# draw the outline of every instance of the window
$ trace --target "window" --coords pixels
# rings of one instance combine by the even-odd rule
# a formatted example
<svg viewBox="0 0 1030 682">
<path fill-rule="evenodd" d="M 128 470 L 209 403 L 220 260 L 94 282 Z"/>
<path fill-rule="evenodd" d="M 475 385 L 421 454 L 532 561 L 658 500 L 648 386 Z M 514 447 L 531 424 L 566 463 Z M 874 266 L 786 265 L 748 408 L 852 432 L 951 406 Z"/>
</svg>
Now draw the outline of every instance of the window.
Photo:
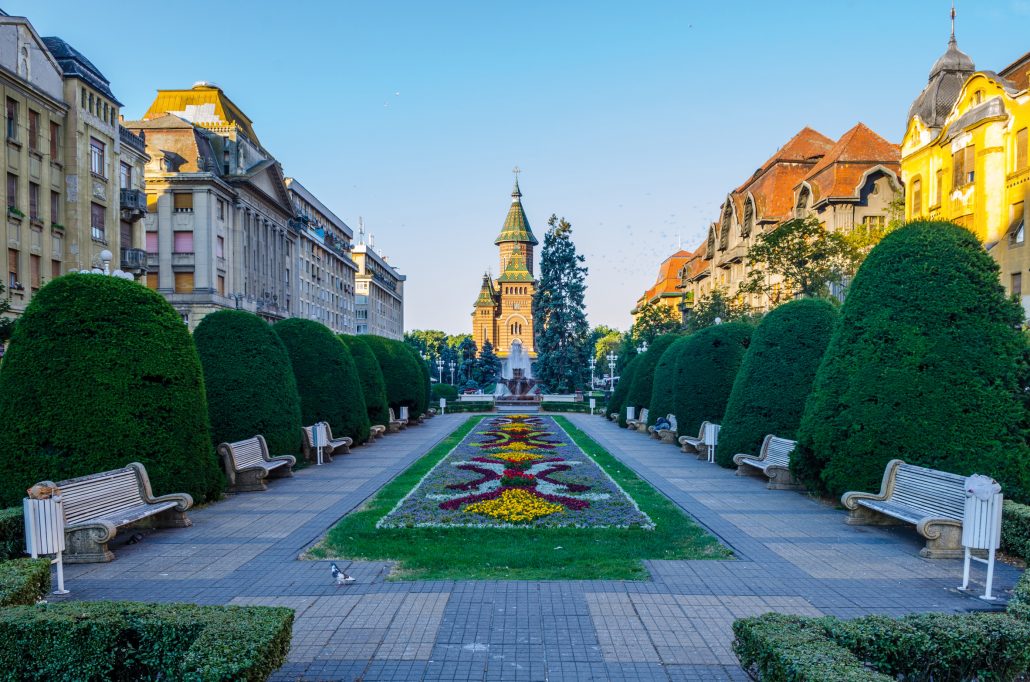
<svg viewBox="0 0 1030 682">
<path fill-rule="evenodd" d="M 9 273 L 8 288 L 12 290 L 17 290 L 21 288 L 19 280 L 19 250 L 9 248 L 8 252 L 9 258 Z"/>
<path fill-rule="evenodd" d="M 105 241 L 105 228 L 106 210 L 104 206 L 92 202 L 91 207 L 91 235 L 94 240 Z"/>
<path fill-rule="evenodd" d="M 157 270 L 149 270 L 146 275 L 145 285 L 150 289 L 155 290 L 158 288 L 158 274 L 159 274 Z"/>
<path fill-rule="evenodd" d="M 1028 165 L 1028 128 L 1023 128 L 1017 132 L 1016 136 L 1015 163 L 1015 170 L 1020 171 L 1026 169 Z"/>
<path fill-rule="evenodd" d="M 33 291 L 38 290 L 41 285 L 41 257 L 34 254 L 30 256 L 30 285 Z"/>
<path fill-rule="evenodd" d="M 7 203 L 8 209 L 16 208 L 17 204 L 17 191 L 18 179 L 16 175 L 8 173 L 7 178 Z"/>
<path fill-rule="evenodd" d="M 50 151 L 51 161 L 58 161 L 60 157 L 60 140 L 61 132 L 60 125 L 55 122 L 50 122 Z"/>
<path fill-rule="evenodd" d="M 130 165 L 121 161 L 119 169 L 119 185 L 121 189 L 131 189 L 132 169 Z"/>
<path fill-rule="evenodd" d="M 1022 279 L 1021 273 L 1012 273 L 1010 283 L 1010 294 L 1017 297 L 1021 297 L 1021 277 Z"/>
<path fill-rule="evenodd" d="M 871 233 L 875 231 L 881 230 L 885 228 L 886 219 L 884 215 L 869 215 L 862 218 L 862 223 L 867 229 Z"/>
<path fill-rule="evenodd" d="M 61 261 L 57 260 L 52 260 L 51 265 L 51 279 L 55 279 L 61 276 Z"/>
<path fill-rule="evenodd" d="M 923 215 L 921 179 L 917 177 L 912 180 L 910 193 L 911 203 L 911 216 L 915 217 Z"/>
<path fill-rule="evenodd" d="M 41 220 L 40 213 L 40 184 L 29 182 L 29 215 L 31 220 Z"/>
<path fill-rule="evenodd" d="M 218 235 L 216 243 L 216 258 L 224 258 L 224 246 L 225 242 L 224 237 Z"/>
<path fill-rule="evenodd" d="M 194 250 L 193 232 L 189 231 L 175 231 L 173 234 L 173 252 L 180 254 L 192 254 Z"/>
<path fill-rule="evenodd" d="M 1011 206 L 1010 213 L 1009 244 L 1014 246 L 1023 244 L 1025 240 L 1024 207 L 1024 202 L 1017 202 Z"/>
<path fill-rule="evenodd" d="M 968 145 L 968 146 L 956 152 L 952 155 L 953 165 L 953 188 L 963 187 L 974 182 L 975 174 L 975 145 Z"/>
<path fill-rule="evenodd" d="M 185 193 L 175 193 L 173 196 L 173 204 L 175 212 L 193 212 L 193 197 L 192 193 L 187 192 Z"/>
<path fill-rule="evenodd" d="M 147 232 L 145 240 L 145 249 L 148 254 L 157 254 L 159 249 L 158 244 L 158 232 Z"/>
<path fill-rule="evenodd" d="M 936 173 L 935 181 L 936 185 L 935 193 L 935 205 L 939 206 L 943 204 L 944 196 L 944 173 L 943 169 L 939 169 Z"/>
<path fill-rule="evenodd" d="M 194 273 L 190 272 L 176 272 L 174 275 L 174 293 L 192 293 L 194 289 Z"/>
<path fill-rule="evenodd" d="M 84 87 L 81 92 L 81 108 L 86 109 L 88 104 L 87 95 L 87 91 Z"/>
<path fill-rule="evenodd" d="M 18 102 L 12 98 L 7 98 L 6 103 L 6 129 L 7 139 L 12 140 L 17 140 L 17 124 Z"/>
<path fill-rule="evenodd" d="M 224 296 L 225 294 L 225 277 L 220 275 L 217 278 L 217 288 L 218 294 Z"/>
<path fill-rule="evenodd" d="M 105 144 L 95 138 L 91 138 L 90 143 L 90 154 L 91 172 L 98 176 L 104 177 L 105 157 Z"/>
<path fill-rule="evenodd" d="M 28 141 L 30 150 L 35 151 L 39 151 L 40 113 L 30 109 L 28 113 L 29 132 L 28 133 L 29 137 Z"/>
<path fill-rule="evenodd" d="M 55 191 L 51 191 L 50 200 L 50 219 L 52 224 L 60 224 L 60 194 Z"/>
<path fill-rule="evenodd" d="M 123 220 L 120 223 L 120 248 L 134 248 L 132 236 L 133 229 L 133 223 Z"/>
<path fill-rule="evenodd" d="M 218 219 L 224 220 L 226 211 L 226 202 L 218 198 L 217 203 L 217 215 Z"/>
</svg>

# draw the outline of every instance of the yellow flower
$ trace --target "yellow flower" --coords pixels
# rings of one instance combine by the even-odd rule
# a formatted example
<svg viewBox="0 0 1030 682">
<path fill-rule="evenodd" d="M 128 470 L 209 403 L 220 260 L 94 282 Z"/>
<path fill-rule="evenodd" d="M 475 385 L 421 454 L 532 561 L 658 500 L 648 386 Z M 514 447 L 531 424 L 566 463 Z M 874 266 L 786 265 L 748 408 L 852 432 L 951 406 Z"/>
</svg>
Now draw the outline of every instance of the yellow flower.
<svg viewBox="0 0 1030 682">
<path fill-rule="evenodd" d="M 509 462 L 518 462 L 533 461 L 543 459 L 541 455 L 530 453 L 522 453 L 516 452 L 508 453 L 502 452 L 500 453 L 493 453 L 490 456 L 496 459 Z"/>
<path fill-rule="evenodd" d="M 552 503 L 520 488 L 506 489 L 500 497 L 471 504 L 464 508 L 465 513 L 476 513 L 486 515 L 512 523 L 516 522 L 531 521 L 537 518 L 564 511 L 564 507 L 558 504 Z"/>
</svg>

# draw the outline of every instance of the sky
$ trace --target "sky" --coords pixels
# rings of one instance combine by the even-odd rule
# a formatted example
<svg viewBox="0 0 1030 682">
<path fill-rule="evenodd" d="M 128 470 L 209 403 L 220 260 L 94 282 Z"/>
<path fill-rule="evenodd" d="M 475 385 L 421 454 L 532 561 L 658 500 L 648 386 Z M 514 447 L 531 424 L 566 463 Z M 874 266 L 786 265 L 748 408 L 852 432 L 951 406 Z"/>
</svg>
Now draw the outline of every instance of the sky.
<svg viewBox="0 0 1030 682">
<path fill-rule="evenodd" d="M 860 120 L 891 141 L 901 142 L 909 106 L 925 84 L 930 67 L 946 48 L 950 28 L 948 0 L 835 0 L 783 2 L 609 1 L 334 2 L 330 0 L 110 3 L 103 10 L 80 0 L 0 0 L 7 13 L 27 16 L 41 35 L 59 35 L 81 51 L 108 77 L 128 119 L 143 115 L 159 88 L 183 88 L 203 79 L 217 84 L 248 114 L 265 149 L 356 231 L 360 216 L 378 249 L 406 277 L 405 328 L 466 333 L 484 270 L 498 275 L 497 236 L 509 206 L 513 166 L 519 166 L 524 208 L 541 245 L 550 214 L 567 217 L 589 270 L 586 306 L 590 323 L 627 329 L 634 302 L 654 281 L 660 261 L 682 246 L 690 250 L 700 244 L 723 199 L 805 124 L 835 139 Z M 1025 37 L 1030 0 L 959 0 L 956 32 L 959 45 L 981 69 L 997 71 L 1030 49 Z"/>
</svg>

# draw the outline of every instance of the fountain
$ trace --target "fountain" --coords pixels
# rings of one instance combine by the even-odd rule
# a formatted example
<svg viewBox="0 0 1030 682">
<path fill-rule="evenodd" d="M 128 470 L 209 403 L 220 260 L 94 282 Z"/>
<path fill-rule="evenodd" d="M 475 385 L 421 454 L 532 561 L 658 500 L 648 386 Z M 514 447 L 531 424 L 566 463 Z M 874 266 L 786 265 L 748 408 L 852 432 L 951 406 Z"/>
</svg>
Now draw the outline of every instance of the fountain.
<svg viewBox="0 0 1030 682">
<path fill-rule="evenodd" d="M 508 356 L 502 362 L 501 373 L 494 394 L 498 411 L 536 411 L 540 400 L 539 388 L 536 381 L 532 376 L 530 360 L 520 341 L 516 340 L 511 344 Z"/>
</svg>

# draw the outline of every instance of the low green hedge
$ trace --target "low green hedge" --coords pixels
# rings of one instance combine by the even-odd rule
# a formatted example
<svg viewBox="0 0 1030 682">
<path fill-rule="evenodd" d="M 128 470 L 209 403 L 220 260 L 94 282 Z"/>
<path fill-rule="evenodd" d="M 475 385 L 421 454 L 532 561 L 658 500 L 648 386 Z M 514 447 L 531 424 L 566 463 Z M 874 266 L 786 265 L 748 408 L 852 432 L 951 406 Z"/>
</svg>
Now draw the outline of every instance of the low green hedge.
<svg viewBox="0 0 1030 682">
<path fill-rule="evenodd" d="M 1013 595 L 1008 604 L 1007 608 L 1007 612 L 1016 617 L 1030 622 L 1030 571 L 1026 571 L 1020 578 L 1013 590 Z"/>
<path fill-rule="evenodd" d="M 0 509 L 0 561 L 24 556 L 25 540 L 22 507 L 12 507 L 10 508 Z"/>
<path fill-rule="evenodd" d="M 156 604 L 129 602 L 67 602 L 13 607 L 0 611 L 0 668 L 7 679 L 91 681 L 157 679 L 192 681 L 265 680 L 285 662 L 290 643 L 294 615 L 291 609 L 266 607 L 202 606 L 187 604 Z"/>
<path fill-rule="evenodd" d="M 50 560 L 45 558 L 36 559 L 26 558 L 21 558 L 8 561 L 0 561 L 0 607 L 20 605 L 32 605 L 50 591 L 51 579 Z"/>
<path fill-rule="evenodd" d="M 831 617 L 808 618 L 772 613 L 736 621 L 733 626 L 736 639 L 733 646 L 744 668 L 755 670 L 762 681 L 816 681 L 886 680 L 899 679 L 916 681 L 959 682 L 966 680 L 1016 680 L 1030 668 L 1030 623 L 1013 614 L 980 613 L 966 614 L 914 614 L 898 619 L 881 616 L 869 616 L 847 621 Z"/>
<path fill-rule="evenodd" d="M 437 383 L 432 385 L 431 392 L 431 400 L 438 405 L 438 402 L 441 397 L 447 399 L 448 401 L 457 399 L 458 395 L 458 389 L 454 386 L 447 384 L 441 384 Z M 430 407 L 435 407 L 431 403 Z"/>
<path fill-rule="evenodd" d="M 484 412 L 490 412 L 494 410 L 494 404 L 489 401 L 448 401 L 446 408 L 446 413 Z"/>
<path fill-rule="evenodd" d="M 581 413 L 590 413 L 589 403 L 551 402 L 541 402 L 540 406 L 542 410 L 550 412 Z M 595 409 L 599 412 L 603 410 L 603 405 Z"/>
<path fill-rule="evenodd" d="M 1025 560 L 1030 561 L 1030 506 L 1006 500 L 1003 509 L 1003 520 L 1001 532 L 1001 549 L 1008 554 L 1020 557 Z"/>
</svg>

